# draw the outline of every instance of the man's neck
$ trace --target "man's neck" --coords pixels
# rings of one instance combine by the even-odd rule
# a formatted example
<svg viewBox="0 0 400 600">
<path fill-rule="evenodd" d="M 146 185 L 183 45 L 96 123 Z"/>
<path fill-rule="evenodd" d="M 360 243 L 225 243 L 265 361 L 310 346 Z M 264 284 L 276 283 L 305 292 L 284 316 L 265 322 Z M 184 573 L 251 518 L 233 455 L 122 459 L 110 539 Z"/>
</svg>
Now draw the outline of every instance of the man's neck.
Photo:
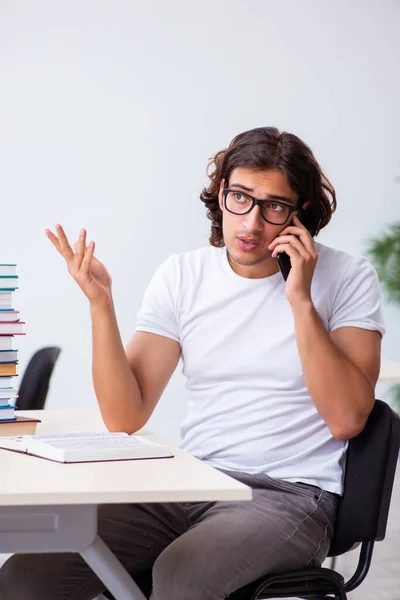
<svg viewBox="0 0 400 600">
<path fill-rule="evenodd" d="M 240 276 L 244 278 L 255 279 L 259 279 L 266 278 L 275 274 L 279 271 L 279 267 L 277 263 L 275 258 L 266 259 L 266 260 L 259 264 L 253 265 L 242 265 L 235 262 L 227 251 L 227 258 L 230 266 L 235 273 Z"/>
</svg>

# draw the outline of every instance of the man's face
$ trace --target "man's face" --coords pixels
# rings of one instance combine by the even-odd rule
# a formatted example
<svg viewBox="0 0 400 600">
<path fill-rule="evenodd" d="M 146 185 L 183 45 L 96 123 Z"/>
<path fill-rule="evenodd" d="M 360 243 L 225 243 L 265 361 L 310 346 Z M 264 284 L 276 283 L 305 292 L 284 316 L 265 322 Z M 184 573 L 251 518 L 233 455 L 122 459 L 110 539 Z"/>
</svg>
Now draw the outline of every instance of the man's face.
<svg viewBox="0 0 400 600">
<path fill-rule="evenodd" d="M 240 167 L 233 170 L 228 181 L 222 182 L 219 193 L 219 205 L 223 213 L 222 225 L 224 242 L 228 253 L 228 259 L 233 270 L 242 277 L 255 278 L 266 277 L 278 271 L 276 259 L 271 257 L 272 252 L 267 247 L 276 236 L 292 222 L 293 212 L 285 224 L 281 225 L 270 224 L 262 218 L 259 206 L 254 206 L 249 213 L 242 215 L 233 214 L 225 209 L 222 190 L 224 186 L 248 194 L 261 200 L 267 199 L 270 195 L 282 197 L 281 202 L 295 206 L 298 201 L 298 195 L 290 186 L 284 174 L 278 170 L 253 171 L 249 169 Z M 250 240 L 255 243 L 246 245 L 245 240 Z"/>
</svg>

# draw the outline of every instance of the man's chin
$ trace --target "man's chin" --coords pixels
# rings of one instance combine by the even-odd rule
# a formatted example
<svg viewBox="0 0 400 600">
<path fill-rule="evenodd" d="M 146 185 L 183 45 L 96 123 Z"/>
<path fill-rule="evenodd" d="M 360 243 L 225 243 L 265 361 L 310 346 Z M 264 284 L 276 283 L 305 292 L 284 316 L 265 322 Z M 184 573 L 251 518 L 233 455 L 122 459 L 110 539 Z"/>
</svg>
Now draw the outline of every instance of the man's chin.
<svg viewBox="0 0 400 600">
<path fill-rule="evenodd" d="M 259 249 L 255 249 L 254 251 L 250 252 L 245 252 L 240 250 L 232 250 L 232 248 L 226 248 L 230 259 L 234 261 L 237 264 L 244 266 L 254 266 L 264 262 L 272 257 L 270 251 L 261 253 Z"/>
</svg>

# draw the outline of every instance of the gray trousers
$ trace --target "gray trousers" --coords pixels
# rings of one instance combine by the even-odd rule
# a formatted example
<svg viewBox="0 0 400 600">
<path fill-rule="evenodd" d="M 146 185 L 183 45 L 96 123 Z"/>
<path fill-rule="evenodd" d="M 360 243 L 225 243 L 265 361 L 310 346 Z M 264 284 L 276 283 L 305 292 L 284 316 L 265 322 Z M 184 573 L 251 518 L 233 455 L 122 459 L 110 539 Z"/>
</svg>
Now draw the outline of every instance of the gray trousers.
<svg viewBox="0 0 400 600">
<path fill-rule="evenodd" d="M 232 476 L 253 488 L 253 501 L 232 502 L 160 503 L 103 505 L 99 507 L 98 534 L 115 554 L 140 586 L 143 573 L 152 573 L 152 585 L 151 600 L 222 600 L 234 591 L 266 574 L 320 565 L 327 555 L 332 535 L 338 500 L 337 496 L 313 486 L 273 479 L 263 474 L 254 475 L 228 472 Z M 20 554 L 11 556 L 0 570 L 0 600 L 91 600 L 104 591 L 104 586 L 80 557 L 74 553 Z"/>
</svg>

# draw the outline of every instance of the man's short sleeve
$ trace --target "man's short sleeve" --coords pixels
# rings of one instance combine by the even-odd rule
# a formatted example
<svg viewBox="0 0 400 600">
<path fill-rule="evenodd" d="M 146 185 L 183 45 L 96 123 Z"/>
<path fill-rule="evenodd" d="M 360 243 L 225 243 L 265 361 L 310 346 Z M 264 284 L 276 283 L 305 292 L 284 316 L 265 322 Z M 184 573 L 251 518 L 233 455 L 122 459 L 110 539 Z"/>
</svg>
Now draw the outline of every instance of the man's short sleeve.
<svg viewBox="0 0 400 600">
<path fill-rule="evenodd" d="M 355 258 L 348 264 L 338 289 L 333 303 L 332 314 L 329 323 L 329 331 L 332 331 L 340 327 L 349 326 L 357 327 L 369 330 L 379 330 L 383 337 L 385 329 L 381 306 L 381 295 L 379 282 L 377 274 L 372 264 L 365 258 L 360 256 Z"/>
<path fill-rule="evenodd" d="M 170 256 L 157 270 L 154 274 L 148 286 L 143 298 L 142 304 L 137 316 L 136 331 L 144 331 L 168 337 L 179 342 L 180 341 L 179 330 L 176 316 L 177 286 L 177 275 L 175 265 L 174 256 Z"/>
</svg>

